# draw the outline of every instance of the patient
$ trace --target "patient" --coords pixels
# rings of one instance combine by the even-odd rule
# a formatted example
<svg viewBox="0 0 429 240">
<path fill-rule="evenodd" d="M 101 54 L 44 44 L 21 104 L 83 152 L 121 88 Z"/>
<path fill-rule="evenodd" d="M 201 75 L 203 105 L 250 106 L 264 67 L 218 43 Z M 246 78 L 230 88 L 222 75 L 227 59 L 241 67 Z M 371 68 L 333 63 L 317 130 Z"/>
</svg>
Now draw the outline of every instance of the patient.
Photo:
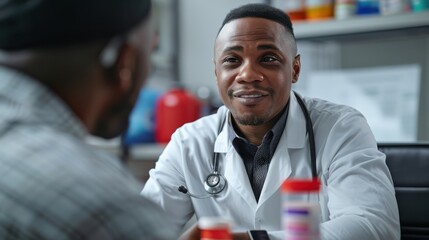
<svg viewBox="0 0 429 240">
<path fill-rule="evenodd" d="M 130 240 L 139 239 L 177 239 L 177 234 L 171 231 L 169 220 L 156 205 L 139 195 L 140 185 L 116 158 L 94 149 L 85 143 L 85 137 L 89 134 L 107 138 L 118 136 L 125 129 L 130 111 L 149 72 L 150 61 L 149 57 L 153 46 L 153 31 L 150 19 L 151 5 L 150 0 L 45 0 L 27 1 L 8 0 L 0 2 L 0 207 L 0 239 L 48 239 L 53 240 L 76 239 Z"/>
</svg>

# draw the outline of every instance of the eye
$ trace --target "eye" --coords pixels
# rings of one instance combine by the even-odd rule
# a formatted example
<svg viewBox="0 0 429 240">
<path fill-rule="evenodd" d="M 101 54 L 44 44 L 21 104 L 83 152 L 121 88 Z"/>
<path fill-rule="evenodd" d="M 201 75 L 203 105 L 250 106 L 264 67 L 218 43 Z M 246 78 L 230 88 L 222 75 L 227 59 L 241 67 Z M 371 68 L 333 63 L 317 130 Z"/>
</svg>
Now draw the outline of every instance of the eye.
<svg viewBox="0 0 429 240">
<path fill-rule="evenodd" d="M 222 59 L 224 60 L 221 62 L 226 63 L 236 63 L 238 62 L 238 58 L 232 56 L 228 56 Z"/>
<path fill-rule="evenodd" d="M 276 56 L 270 55 L 265 55 L 267 56 L 263 56 L 261 59 L 261 62 L 272 62 L 279 61 L 279 60 Z"/>
</svg>

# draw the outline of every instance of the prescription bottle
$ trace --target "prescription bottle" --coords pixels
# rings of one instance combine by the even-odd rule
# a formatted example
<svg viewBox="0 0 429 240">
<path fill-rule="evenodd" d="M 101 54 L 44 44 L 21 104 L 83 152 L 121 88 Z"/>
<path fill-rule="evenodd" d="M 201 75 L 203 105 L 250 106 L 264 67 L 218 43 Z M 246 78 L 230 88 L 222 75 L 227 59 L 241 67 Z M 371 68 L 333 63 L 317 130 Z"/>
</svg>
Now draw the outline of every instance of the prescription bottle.
<svg viewBox="0 0 429 240">
<path fill-rule="evenodd" d="M 306 0 L 306 14 L 307 20 L 317 20 L 333 18 L 334 14 L 334 1 L 332 0 Z"/>
<path fill-rule="evenodd" d="M 380 0 L 357 0 L 356 5 L 356 14 L 359 15 L 375 15 L 380 14 Z"/>
<path fill-rule="evenodd" d="M 405 9 L 403 0 L 380 0 L 379 5 L 379 9 L 381 14 L 383 15 L 387 15 L 398 14 L 404 12 L 404 8 Z"/>
<path fill-rule="evenodd" d="M 220 217 L 201 217 L 198 221 L 198 226 L 200 230 L 200 239 L 203 240 L 232 240 L 232 236 L 230 230 L 231 225 L 231 221 L 228 219 Z"/>
<path fill-rule="evenodd" d="M 320 181 L 317 179 L 287 179 L 282 185 L 282 211 L 281 215 L 282 223 L 282 227 L 284 231 L 284 240 L 320 240 L 320 207 L 317 200 L 320 189 Z"/>
<path fill-rule="evenodd" d="M 289 16 L 292 21 L 306 20 L 306 15 L 305 0 L 282 0 L 280 8 L 284 10 Z"/>
<path fill-rule="evenodd" d="M 420 12 L 429 10 L 429 0 L 411 0 L 412 11 L 415 12 Z"/>
<path fill-rule="evenodd" d="M 336 0 L 335 3 L 335 12 L 334 14 L 336 19 L 343 19 L 350 18 L 354 16 L 355 16 L 356 10 L 356 4 L 355 0 Z"/>
</svg>

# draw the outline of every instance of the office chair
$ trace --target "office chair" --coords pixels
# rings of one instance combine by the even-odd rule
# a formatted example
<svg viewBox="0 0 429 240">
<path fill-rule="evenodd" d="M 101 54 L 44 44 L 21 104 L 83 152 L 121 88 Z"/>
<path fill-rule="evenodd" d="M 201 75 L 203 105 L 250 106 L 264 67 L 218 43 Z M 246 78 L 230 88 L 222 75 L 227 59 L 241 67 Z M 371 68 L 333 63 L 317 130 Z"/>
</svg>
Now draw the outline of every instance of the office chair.
<svg viewBox="0 0 429 240">
<path fill-rule="evenodd" d="M 401 235 L 401 240 L 414 240 L 429 239 L 429 143 L 378 143 L 378 147 L 380 151 L 386 154 L 386 162 L 392 176 L 400 215 Z"/>
</svg>

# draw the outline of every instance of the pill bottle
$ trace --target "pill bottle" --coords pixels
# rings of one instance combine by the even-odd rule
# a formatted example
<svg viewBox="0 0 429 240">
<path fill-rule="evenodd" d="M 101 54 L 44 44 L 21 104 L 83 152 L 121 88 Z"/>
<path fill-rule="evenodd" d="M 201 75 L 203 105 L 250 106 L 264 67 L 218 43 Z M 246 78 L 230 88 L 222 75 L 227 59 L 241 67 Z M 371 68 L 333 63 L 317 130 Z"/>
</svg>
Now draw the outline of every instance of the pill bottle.
<svg viewBox="0 0 429 240">
<path fill-rule="evenodd" d="M 334 0 L 306 0 L 306 16 L 307 20 L 317 20 L 328 19 L 333 18 L 334 14 Z"/>
<path fill-rule="evenodd" d="M 415 12 L 420 12 L 429 10 L 429 0 L 411 0 L 412 11 Z"/>
<path fill-rule="evenodd" d="M 381 15 L 389 15 L 403 13 L 405 8 L 403 0 L 380 0 L 380 11 Z"/>
<path fill-rule="evenodd" d="M 378 0 L 357 0 L 356 5 L 356 14 L 359 15 L 375 15 L 380 14 L 380 1 Z"/>
<path fill-rule="evenodd" d="M 282 223 L 282 228 L 284 231 L 284 240 L 320 240 L 320 207 L 318 201 L 317 201 L 320 189 L 320 181 L 317 179 L 287 179 L 282 185 L 282 211 L 281 215 Z"/>
<path fill-rule="evenodd" d="M 292 21 L 306 20 L 306 15 L 305 0 L 283 0 L 278 4 L 280 4 L 280 8 L 284 10 L 289 16 Z"/>
<path fill-rule="evenodd" d="M 232 236 L 230 231 L 231 225 L 231 220 L 221 217 L 201 217 L 198 221 L 198 226 L 200 230 L 200 239 L 203 240 L 232 240 Z"/>
<path fill-rule="evenodd" d="M 335 13 L 334 11 L 335 18 L 340 20 L 343 19 L 349 18 L 355 16 L 356 10 L 356 4 L 355 0 L 336 0 L 335 3 Z"/>
</svg>

